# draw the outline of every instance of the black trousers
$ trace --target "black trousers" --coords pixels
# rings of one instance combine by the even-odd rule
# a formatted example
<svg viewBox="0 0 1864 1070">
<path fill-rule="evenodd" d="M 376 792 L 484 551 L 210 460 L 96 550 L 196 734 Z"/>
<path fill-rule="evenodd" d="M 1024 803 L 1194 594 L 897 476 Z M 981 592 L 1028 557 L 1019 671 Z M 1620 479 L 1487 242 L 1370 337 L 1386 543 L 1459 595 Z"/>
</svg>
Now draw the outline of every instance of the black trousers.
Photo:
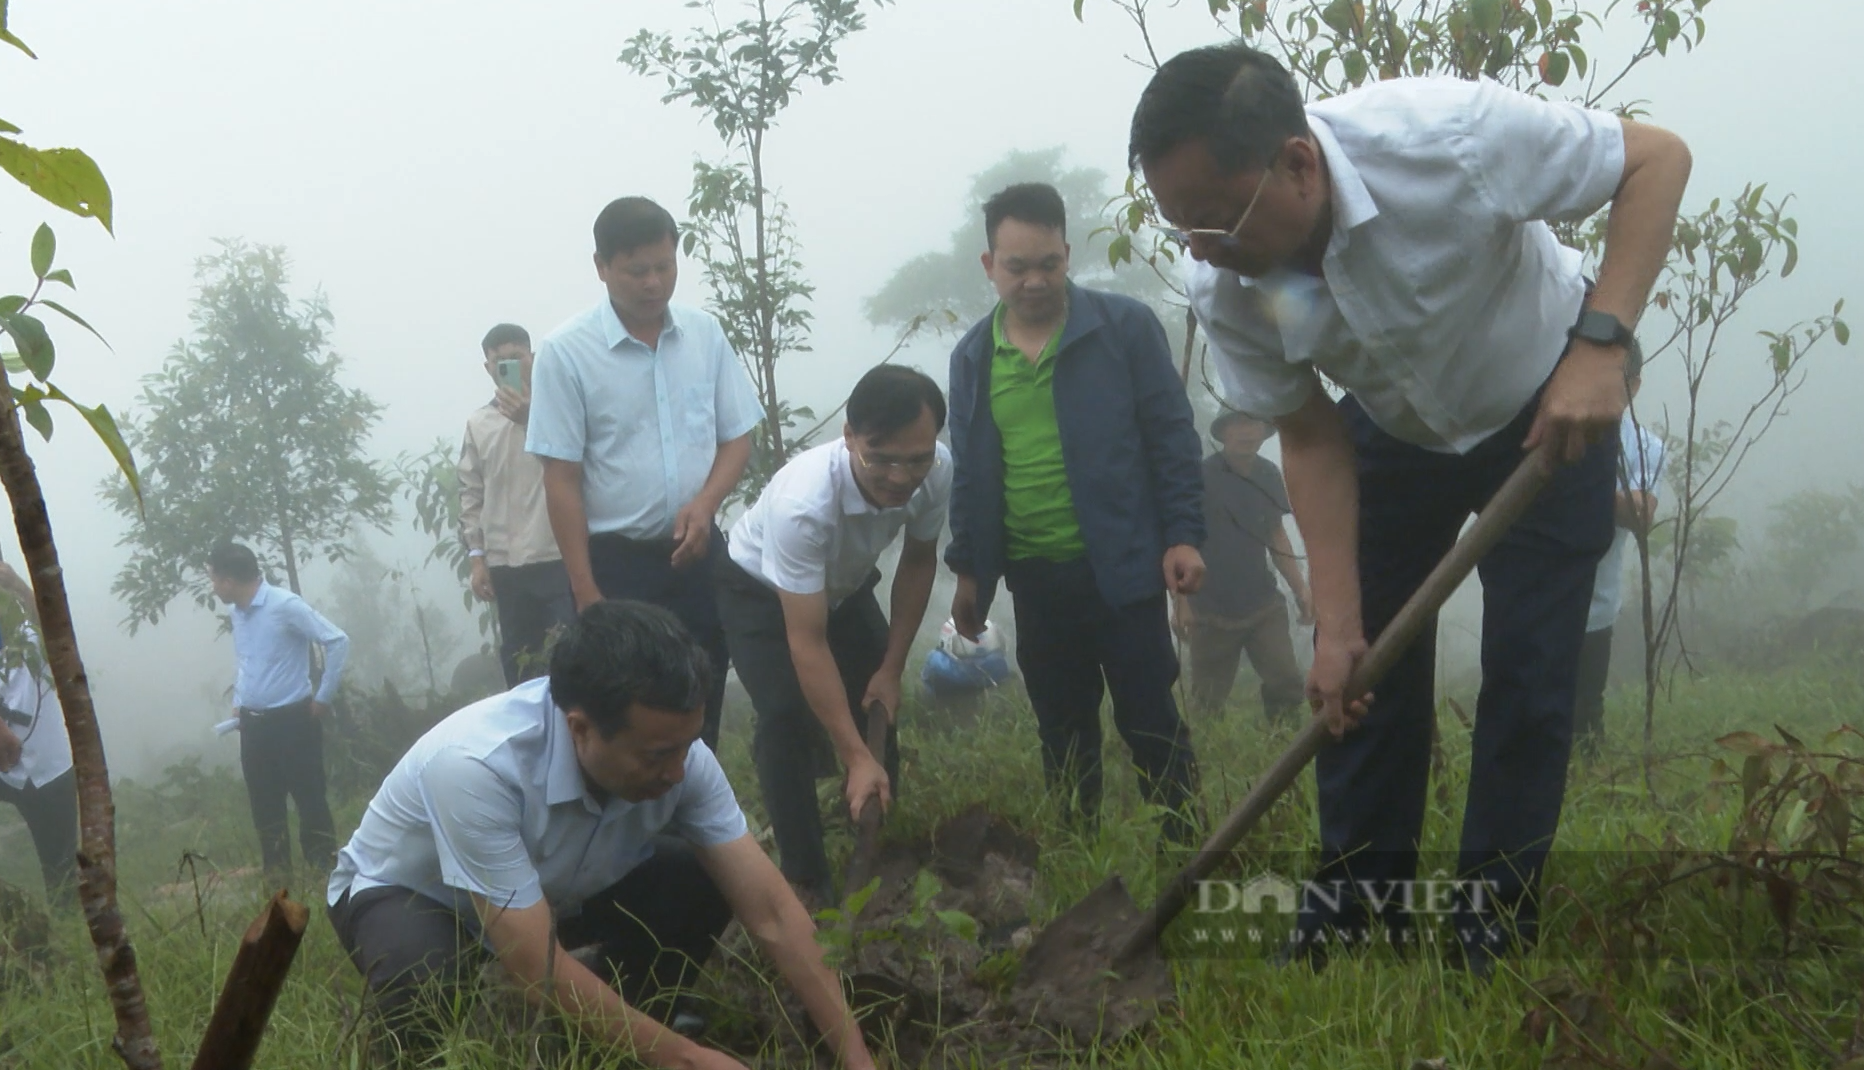
<svg viewBox="0 0 1864 1070">
<path fill-rule="evenodd" d="M 558 920 L 557 940 L 567 950 L 597 944 L 601 963 L 623 999 L 636 1008 L 668 1021 L 673 991 L 690 985 L 732 917 L 729 906 L 686 842 L 665 836 L 655 838 L 653 855 L 613 885 L 584 903 L 580 915 Z M 433 1044 L 442 1026 L 434 1011 L 453 1004 L 490 954 L 479 941 L 477 922 L 432 899 L 400 886 L 345 893 L 328 913 L 339 941 L 362 976 L 372 1003 L 405 1051 L 418 1052 Z"/>
<path fill-rule="evenodd" d="M 20 789 L 0 784 L 0 803 L 14 804 L 26 824 L 37 854 L 49 902 L 56 906 L 67 906 L 75 903 L 76 877 L 76 857 L 78 849 L 78 812 L 74 770 L 68 770 L 49 782 Z"/>
<path fill-rule="evenodd" d="M 1196 839 L 1198 819 L 1194 811 L 1197 770 L 1189 729 L 1180 716 L 1172 691 L 1178 672 L 1163 593 L 1127 606 L 1113 607 L 1102 598 L 1086 559 L 1063 562 L 1028 559 L 1010 561 L 1004 573 L 1016 613 L 1016 656 L 1037 722 L 1047 783 L 1068 798 L 1069 816 L 1091 828 L 1097 824 L 1102 788 L 1100 708 L 1104 694 L 1111 693 L 1115 726 L 1130 750 L 1147 800 L 1167 808 L 1166 838 L 1181 844 Z"/>
<path fill-rule="evenodd" d="M 718 597 L 732 661 L 757 713 L 752 751 L 785 878 L 827 903 L 833 901 L 833 881 L 823 842 L 823 826 L 816 793 L 816 779 L 837 770 L 832 746 L 803 693 L 790 654 L 783 610 L 777 594 L 727 558 L 718 565 Z M 889 626 L 873 592 L 881 576 L 875 571 L 861 590 L 842 601 L 829 615 L 828 640 L 857 730 L 865 736 L 867 721 L 862 705 L 868 684 L 885 659 Z M 899 754 L 895 737 L 890 734 L 884 764 L 898 796 Z"/>
<path fill-rule="evenodd" d="M 1523 938 L 1532 940 L 1536 918 L 1533 892 L 1558 825 L 1572 738 L 1575 678 L 1597 564 L 1611 542 L 1618 439 L 1614 433 L 1593 446 L 1579 463 L 1561 468 L 1528 511 L 1477 565 L 1483 592 L 1480 689 L 1457 871 L 1462 880 L 1486 882 L 1457 901 L 1451 917 L 1465 943 L 1508 944 L 1497 914 L 1513 912 Z M 1434 713 L 1435 621 L 1377 685 L 1375 702 L 1357 730 L 1320 752 L 1317 763 L 1322 867 L 1317 881 L 1400 882 L 1415 879 L 1426 803 Z M 1355 444 L 1359 489 L 1359 561 L 1365 633 L 1375 637 L 1449 549 L 1466 520 L 1493 495 L 1522 458 L 1521 445 L 1539 404 L 1538 394 L 1512 423 L 1464 455 L 1436 453 L 1401 441 L 1378 429 L 1350 395 L 1339 404 Z M 1340 910 L 1310 900 L 1299 921 L 1304 937 L 1326 927 L 1358 928 L 1369 918 L 1357 883 L 1350 883 Z M 1380 918 L 1390 929 L 1405 930 L 1410 922 L 1396 895 Z"/>
<path fill-rule="evenodd" d="M 548 667 L 543 656 L 549 630 L 575 620 L 574 602 L 563 563 L 559 560 L 519 566 L 489 567 L 500 631 L 500 659 L 507 688 L 545 674 Z"/>
<path fill-rule="evenodd" d="M 265 869 L 270 873 L 288 872 L 291 867 L 287 799 L 294 803 L 298 812 L 300 844 L 306 862 L 317 870 L 328 871 L 334 864 L 336 849 L 333 819 L 327 802 L 323 750 L 323 725 L 312 713 L 308 700 L 264 712 L 240 711 L 240 761 Z"/>
<path fill-rule="evenodd" d="M 718 562 L 726 556 L 724 537 L 714 524 L 707 555 L 684 569 L 675 570 L 670 562 L 673 539 L 634 540 L 612 535 L 592 535 L 588 543 L 594 581 L 605 598 L 637 600 L 656 604 L 676 614 L 711 659 L 713 678 L 707 701 L 701 739 L 716 751 L 729 657 L 714 590 L 713 575 Z"/>
<path fill-rule="evenodd" d="M 1614 630 L 1609 626 L 1584 634 L 1577 671 L 1574 728 L 1574 746 L 1589 757 L 1596 757 L 1602 747 L 1604 736 L 1603 726 L 1605 697 L 1610 668 Z"/>
</svg>

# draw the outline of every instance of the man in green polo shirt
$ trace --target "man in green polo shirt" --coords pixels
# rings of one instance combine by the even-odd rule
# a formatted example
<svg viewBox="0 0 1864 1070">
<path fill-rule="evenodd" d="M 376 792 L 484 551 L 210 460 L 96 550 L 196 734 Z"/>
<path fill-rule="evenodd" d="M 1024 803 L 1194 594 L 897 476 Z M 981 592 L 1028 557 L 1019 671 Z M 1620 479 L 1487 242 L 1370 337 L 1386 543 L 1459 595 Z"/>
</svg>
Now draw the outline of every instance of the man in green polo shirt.
<svg viewBox="0 0 1864 1070">
<path fill-rule="evenodd" d="M 1179 842 L 1195 837 L 1195 764 L 1189 735 L 1171 694 L 1178 670 L 1167 619 L 1166 592 L 1192 593 L 1203 578 L 1200 441 L 1159 320 L 1145 305 L 1124 296 L 1082 289 L 1069 282 L 1065 206 L 1053 187 L 1031 184 L 1008 187 L 986 203 L 984 268 L 1001 300 L 996 312 L 969 330 L 952 355 L 949 423 L 955 464 L 948 563 L 959 578 L 951 615 L 960 633 L 977 638 L 1001 577 L 1013 597 L 1018 661 L 1038 723 L 1048 784 L 1063 793 L 1071 814 L 1094 824 L 1101 794 L 1101 701 L 1111 692 L 1115 724 L 1131 751 L 1148 799 L 1168 810 L 1166 833 Z"/>
</svg>

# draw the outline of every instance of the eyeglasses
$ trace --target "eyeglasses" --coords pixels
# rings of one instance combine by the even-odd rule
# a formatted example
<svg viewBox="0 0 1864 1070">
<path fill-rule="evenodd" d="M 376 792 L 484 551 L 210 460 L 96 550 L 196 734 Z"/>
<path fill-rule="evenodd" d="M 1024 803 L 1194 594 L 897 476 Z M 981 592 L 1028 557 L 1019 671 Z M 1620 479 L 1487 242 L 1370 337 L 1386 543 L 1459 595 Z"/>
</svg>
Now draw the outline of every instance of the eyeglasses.
<svg viewBox="0 0 1864 1070">
<path fill-rule="evenodd" d="M 893 460 L 889 459 L 870 461 L 862 451 L 856 450 L 854 454 L 864 469 L 889 475 L 898 474 L 916 477 L 925 476 L 942 464 L 942 459 L 936 453 L 929 457 L 910 460 Z"/>
<path fill-rule="evenodd" d="M 1211 228 L 1188 228 L 1160 227 L 1161 232 L 1188 248 L 1193 237 L 1201 237 L 1209 240 L 1219 248 L 1226 250 L 1239 250 L 1243 245 L 1238 235 L 1251 216 L 1264 188 L 1268 185 L 1275 172 L 1273 165 L 1265 171 L 1243 213 L 1234 226 L 1228 231 Z"/>
</svg>

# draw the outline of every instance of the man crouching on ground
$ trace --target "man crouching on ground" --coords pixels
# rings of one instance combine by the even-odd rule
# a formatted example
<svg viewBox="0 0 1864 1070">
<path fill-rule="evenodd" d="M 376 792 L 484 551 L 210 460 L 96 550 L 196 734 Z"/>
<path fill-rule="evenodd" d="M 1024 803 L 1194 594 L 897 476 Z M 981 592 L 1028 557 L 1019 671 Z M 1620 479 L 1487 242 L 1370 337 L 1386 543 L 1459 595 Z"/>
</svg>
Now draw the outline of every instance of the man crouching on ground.
<svg viewBox="0 0 1864 1070">
<path fill-rule="evenodd" d="M 551 653 L 549 675 L 460 710 L 423 736 L 388 775 L 339 860 L 327 890 L 332 924 L 403 1050 L 435 1043 L 434 1023 L 422 1014 L 439 988 L 461 985 L 490 953 L 534 1001 L 547 1000 L 579 1030 L 657 1067 L 741 1068 L 735 1059 L 691 1041 L 637 1008 L 653 1005 L 658 1019 L 672 1019 L 671 995 L 691 979 L 734 914 L 792 985 L 844 1068 L 866 1070 L 873 1065 L 835 977 L 824 965 L 811 918 L 753 838 L 718 761 L 699 739 L 712 669 L 704 652 L 669 612 L 643 603 L 611 600 L 588 607 Z M 564 950 L 592 944 L 599 948 L 602 978 Z"/>
</svg>

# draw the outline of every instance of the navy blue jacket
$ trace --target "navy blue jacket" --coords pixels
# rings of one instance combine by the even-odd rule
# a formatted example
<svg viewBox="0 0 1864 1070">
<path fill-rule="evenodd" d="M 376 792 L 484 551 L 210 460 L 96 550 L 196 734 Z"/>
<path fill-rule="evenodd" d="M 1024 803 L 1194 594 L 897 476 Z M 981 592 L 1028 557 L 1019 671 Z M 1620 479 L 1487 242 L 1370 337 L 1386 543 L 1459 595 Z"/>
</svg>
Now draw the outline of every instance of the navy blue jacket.
<svg viewBox="0 0 1864 1070">
<path fill-rule="evenodd" d="M 1186 391 L 1173 365 L 1167 337 L 1156 315 L 1142 302 L 1120 295 L 1084 289 L 1069 283 L 1069 313 L 1054 360 L 1053 386 L 1065 471 L 1085 549 L 1101 596 L 1111 605 L 1124 606 L 1164 592 L 1163 552 L 1172 545 L 1201 546 L 1204 539 L 1200 443 Z M 987 613 L 1005 563 L 1003 443 L 989 404 L 994 343 L 993 316 L 987 316 L 967 332 L 952 352 L 949 389 L 949 430 L 955 466 L 950 516 L 951 540 L 945 555 L 949 568 L 977 580 L 980 613 Z"/>
</svg>

